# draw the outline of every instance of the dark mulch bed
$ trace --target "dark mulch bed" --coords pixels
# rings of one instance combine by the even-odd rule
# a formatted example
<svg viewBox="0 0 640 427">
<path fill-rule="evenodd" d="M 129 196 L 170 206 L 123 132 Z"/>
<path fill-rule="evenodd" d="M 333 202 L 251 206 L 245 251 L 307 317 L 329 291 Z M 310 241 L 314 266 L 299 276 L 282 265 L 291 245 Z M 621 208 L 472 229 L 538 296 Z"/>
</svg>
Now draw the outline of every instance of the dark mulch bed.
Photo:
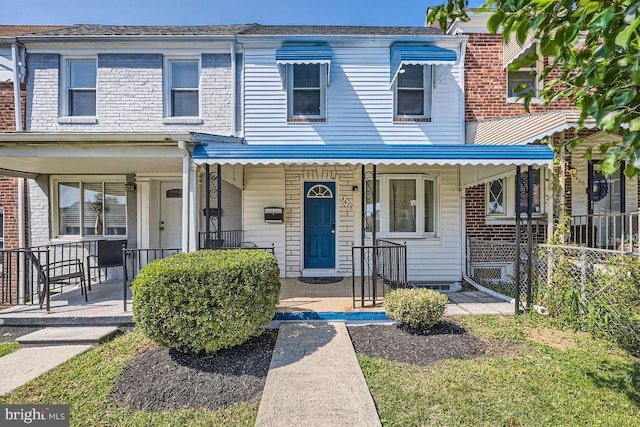
<svg viewBox="0 0 640 427">
<path fill-rule="evenodd" d="M 42 327 L 20 326 L 0 326 L 0 342 L 12 342 L 19 337 L 38 330 L 43 328 Z"/>
<path fill-rule="evenodd" d="M 494 350 L 495 343 L 477 338 L 469 333 L 453 321 L 445 320 L 439 322 L 429 330 L 421 333 L 408 330 L 397 324 L 381 325 L 349 326 L 348 330 L 356 352 L 365 356 L 383 358 L 390 360 L 424 366 L 442 359 L 468 359 L 475 358 Z"/>
<path fill-rule="evenodd" d="M 245 344 L 210 355 L 201 355 L 187 354 L 156 347 L 146 352 L 127 367 L 119 379 L 112 396 L 116 400 L 137 409 L 151 411 L 174 410 L 184 408 L 203 408 L 214 409 L 232 406 L 238 403 L 256 399 L 263 389 L 278 331 L 267 330 L 261 336 L 251 339 Z"/>
</svg>

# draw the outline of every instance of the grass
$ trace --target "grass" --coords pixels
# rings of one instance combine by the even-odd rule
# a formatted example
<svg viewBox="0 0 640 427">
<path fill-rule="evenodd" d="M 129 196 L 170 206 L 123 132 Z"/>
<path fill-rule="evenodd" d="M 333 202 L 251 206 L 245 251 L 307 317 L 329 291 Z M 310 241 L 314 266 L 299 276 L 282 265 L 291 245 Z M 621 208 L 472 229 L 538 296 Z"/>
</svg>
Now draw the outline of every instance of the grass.
<svg viewBox="0 0 640 427">
<path fill-rule="evenodd" d="M 596 340 L 585 334 L 557 330 L 541 318 L 513 317 L 468 316 L 457 319 L 467 330 L 480 337 L 504 340 L 501 347 L 509 349 L 501 355 L 489 355 L 473 360 L 446 360 L 424 367 L 359 356 L 359 360 L 384 426 L 637 426 L 640 418 L 640 366 L 638 360 L 606 341 Z"/>
<path fill-rule="evenodd" d="M 19 349 L 19 344 L 15 342 L 7 342 L 3 343 L 0 343 L 0 357 L 6 355 L 15 351 Z"/>
<path fill-rule="evenodd" d="M 42 404 L 70 404 L 70 420 L 72 426 L 151 426 L 253 426 L 257 413 L 257 403 L 252 402 L 214 411 L 204 409 L 171 411 L 156 413 L 134 410 L 117 404 L 109 396 L 126 364 L 147 350 L 151 344 L 140 332 L 134 332 L 118 337 L 110 342 L 76 357 L 5 396 L 0 396 L 0 404 L 14 403 L 19 404 L 37 403 Z"/>
</svg>

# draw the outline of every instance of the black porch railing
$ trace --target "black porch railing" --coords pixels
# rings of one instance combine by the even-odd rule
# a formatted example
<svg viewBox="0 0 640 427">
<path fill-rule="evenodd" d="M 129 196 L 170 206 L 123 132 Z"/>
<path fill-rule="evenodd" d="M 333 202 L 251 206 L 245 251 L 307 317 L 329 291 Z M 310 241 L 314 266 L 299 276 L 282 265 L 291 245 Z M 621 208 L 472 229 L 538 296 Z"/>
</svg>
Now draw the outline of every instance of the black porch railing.
<svg viewBox="0 0 640 427">
<path fill-rule="evenodd" d="M 127 299 L 128 293 L 127 288 L 130 283 L 140 271 L 142 267 L 156 260 L 168 257 L 169 256 L 181 252 L 181 249 L 177 248 L 158 248 L 136 249 L 131 249 L 123 248 L 122 252 L 123 274 L 123 303 L 124 311 L 127 311 Z"/>
<path fill-rule="evenodd" d="M 407 272 L 407 245 L 390 241 L 378 239 L 373 246 L 352 246 L 352 292 L 353 308 L 359 300 L 361 307 L 369 304 L 374 305 L 383 302 L 385 293 L 390 289 L 408 287 Z M 359 266 L 354 265 L 359 259 Z"/>
<path fill-rule="evenodd" d="M 198 232 L 198 249 L 209 249 L 232 248 L 238 248 L 242 246 L 243 240 L 242 242 L 243 230 L 225 230 L 221 231 Z"/>
</svg>

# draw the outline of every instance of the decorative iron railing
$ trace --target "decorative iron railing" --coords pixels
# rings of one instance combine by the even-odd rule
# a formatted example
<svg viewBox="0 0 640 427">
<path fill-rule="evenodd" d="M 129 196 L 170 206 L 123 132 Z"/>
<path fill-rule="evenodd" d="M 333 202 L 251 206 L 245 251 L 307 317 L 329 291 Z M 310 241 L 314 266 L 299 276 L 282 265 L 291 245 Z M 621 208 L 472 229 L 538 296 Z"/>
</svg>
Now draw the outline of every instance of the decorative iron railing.
<svg viewBox="0 0 640 427">
<path fill-rule="evenodd" d="M 407 272 L 407 248 L 406 243 L 402 244 L 390 241 L 378 239 L 373 246 L 352 246 L 352 299 L 353 307 L 356 308 L 358 301 L 361 307 L 368 305 L 375 305 L 383 302 L 384 296 L 389 289 L 408 287 Z"/>
<path fill-rule="evenodd" d="M 243 240 L 242 242 L 243 230 L 223 230 L 221 231 L 210 231 L 207 235 L 207 232 L 198 232 L 198 249 L 209 249 L 232 248 L 238 248 L 242 246 Z"/>
</svg>

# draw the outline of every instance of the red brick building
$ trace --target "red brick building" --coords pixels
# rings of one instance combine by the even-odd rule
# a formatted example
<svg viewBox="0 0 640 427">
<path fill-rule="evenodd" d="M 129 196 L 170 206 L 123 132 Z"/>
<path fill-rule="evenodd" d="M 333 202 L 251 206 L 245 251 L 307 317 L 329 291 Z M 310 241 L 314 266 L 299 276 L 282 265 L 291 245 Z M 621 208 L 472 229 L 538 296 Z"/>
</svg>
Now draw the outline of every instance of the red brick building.
<svg viewBox="0 0 640 427">
<path fill-rule="evenodd" d="M 537 47 L 534 38 L 529 38 L 522 47 L 515 42 L 504 43 L 501 35 L 489 34 L 485 24 L 489 14 L 471 15 L 471 22 L 454 25 L 450 31 L 468 36 L 464 61 L 465 77 L 465 102 L 466 142 L 474 144 L 527 144 L 550 136 L 555 144 L 561 141 L 575 138 L 576 110 L 567 100 L 546 106 L 534 99 L 527 113 L 514 88 L 519 84 L 527 84 L 535 94 L 541 89 L 541 83 L 537 81 L 532 72 L 541 70 L 543 64 L 535 64 L 518 72 L 509 72 L 508 64 Z M 514 241 L 515 237 L 515 181 L 512 175 L 492 180 L 488 178 L 484 183 L 465 190 L 466 237 L 488 240 Z M 549 203 L 551 170 L 536 172 L 534 193 L 539 200 L 534 202 L 534 238 L 538 241 L 546 240 L 550 215 L 548 210 L 553 210 L 553 203 Z M 574 203 L 580 208 L 574 211 L 584 214 L 591 213 L 581 195 L 587 192 L 588 174 L 594 173 L 583 158 L 578 164 L 579 173 L 575 175 L 575 168 L 571 164 L 571 156 L 566 154 L 566 171 L 572 169 L 574 175 L 565 177 L 565 207 L 570 214 Z M 580 137 L 592 137 L 598 134 L 594 129 L 580 132 Z M 572 186 L 579 190 L 572 196 Z M 632 204 L 637 205 L 637 199 Z"/>
</svg>

